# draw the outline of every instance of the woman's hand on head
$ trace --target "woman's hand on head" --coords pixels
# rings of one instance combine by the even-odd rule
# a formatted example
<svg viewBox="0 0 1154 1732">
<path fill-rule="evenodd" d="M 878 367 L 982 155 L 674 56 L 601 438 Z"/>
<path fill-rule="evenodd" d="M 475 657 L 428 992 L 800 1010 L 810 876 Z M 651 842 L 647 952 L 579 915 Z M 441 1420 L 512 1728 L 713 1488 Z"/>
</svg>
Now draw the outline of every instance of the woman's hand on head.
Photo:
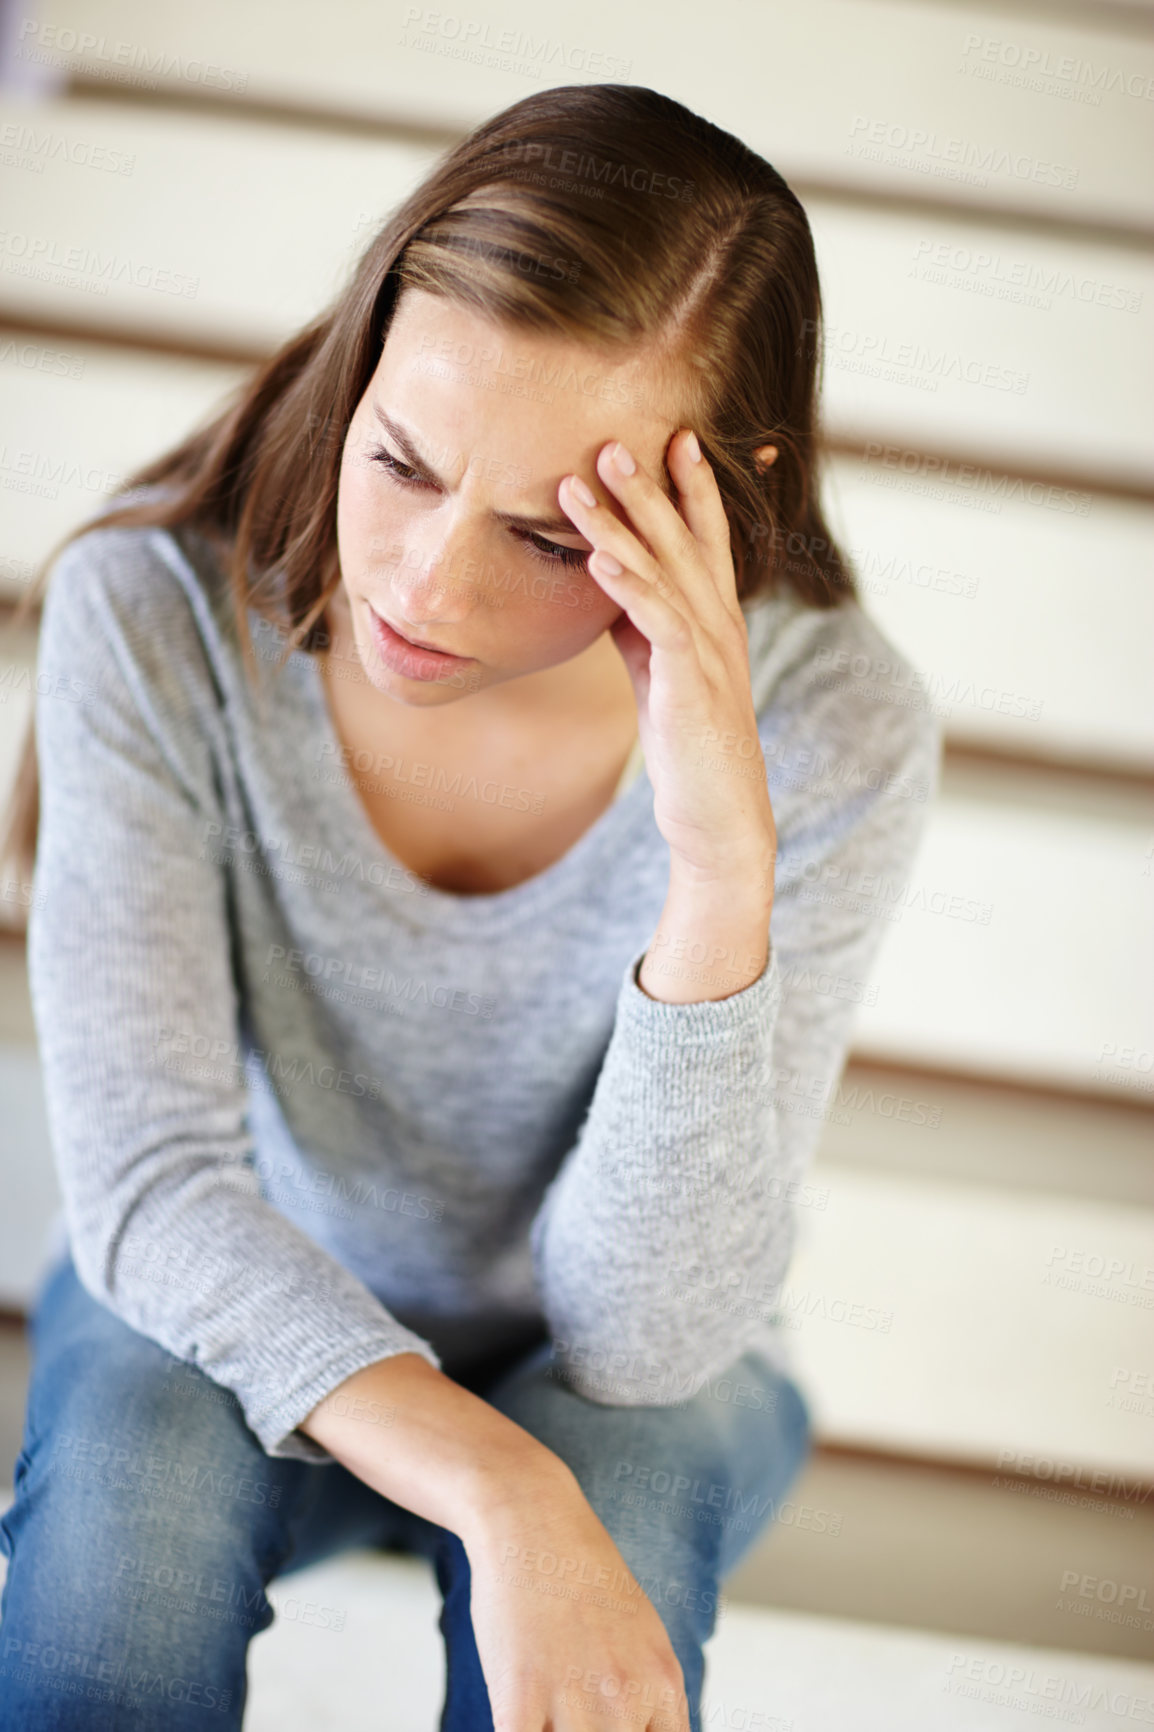
<svg viewBox="0 0 1154 1732">
<path fill-rule="evenodd" d="M 738 597 L 728 521 L 714 474 L 690 429 L 678 429 L 667 446 L 667 465 L 679 497 L 676 505 L 642 466 L 614 440 L 601 447 L 596 462 L 597 477 L 627 515 L 625 522 L 599 502 L 587 480 L 565 476 L 557 493 L 561 506 L 594 548 L 587 565 L 591 574 L 624 611 L 610 630 L 628 669 L 637 700 L 640 739 L 654 793 L 654 818 L 671 851 L 672 870 L 682 869 L 695 881 L 741 884 L 749 873 L 761 873 L 776 853 L 776 832 L 750 682 L 747 628 Z"/>
</svg>

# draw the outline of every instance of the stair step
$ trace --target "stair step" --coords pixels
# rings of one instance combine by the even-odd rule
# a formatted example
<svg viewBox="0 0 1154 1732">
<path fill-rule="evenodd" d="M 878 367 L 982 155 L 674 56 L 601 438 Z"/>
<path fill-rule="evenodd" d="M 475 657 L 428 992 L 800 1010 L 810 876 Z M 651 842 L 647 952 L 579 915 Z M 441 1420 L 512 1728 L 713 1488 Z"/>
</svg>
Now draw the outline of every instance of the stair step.
<svg viewBox="0 0 1154 1732">
<path fill-rule="evenodd" d="M 781 1299 L 783 1337 L 814 1410 L 821 1441 L 940 1462 L 984 1465 L 994 1472 L 1071 1483 L 1074 1475 L 1100 1474 L 1097 1491 L 1117 1491 L 1131 1481 L 1154 1482 L 1149 1353 L 1151 1311 L 1154 1307 L 1154 1208 L 839 1164 L 819 1158 L 798 1209 L 798 1243 Z M 31 1298 L 58 1198 L 34 1054 L 30 1048 L 0 1046 L 0 1085 L 14 1108 L 3 1178 L 10 1204 L 0 1234 L 0 1304 L 21 1309 Z M 708 1303 L 721 1276 L 704 1269 L 695 1276 Z"/>
<path fill-rule="evenodd" d="M 1096 767 L 1102 763 L 1149 775 L 1154 768 L 1154 717 L 1147 645 L 1154 640 L 1154 598 L 1150 550 L 1154 543 L 1154 508 L 1142 503 L 1008 479 L 987 465 L 949 465 L 941 479 L 913 452 L 871 435 L 862 457 L 837 456 L 829 467 L 825 490 L 832 526 L 853 562 L 864 606 L 923 676 L 925 695 L 942 719 L 949 742 Z"/>
<path fill-rule="evenodd" d="M 853 1044 L 861 1057 L 1118 1097 L 1146 1107 L 1154 1102 L 1154 1057 L 1146 982 L 1154 977 L 1154 928 L 1149 891 L 1151 832 L 1146 796 L 1088 792 L 1085 802 L 1050 800 L 1045 784 L 1026 771 L 986 770 L 943 782 L 903 894 L 886 892 L 891 912 L 871 984 L 876 991 L 860 1007 Z"/>
<path fill-rule="evenodd" d="M 818 1163 L 811 1206 L 800 1207 L 798 1245 L 781 1298 L 784 1333 L 825 1441 L 948 1463 L 971 1463 L 1001 1473 L 1071 1483 L 1077 1470 L 1103 1475 L 1097 1491 L 1117 1490 L 1132 1481 L 1154 1484 L 1153 1401 L 1149 1400 L 1151 1321 L 1154 1310 L 1154 1209 L 837 1167 Z"/>
<path fill-rule="evenodd" d="M 6 94 L 0 116 L 16 137 L 55 136 L 70 147 L 37 158 L 40 173 L 15 165 L 2 170 L 7 232 L 0 258 L 0 313 L 15 323 L 23 317 L 257 350 L 274 346 L 326 305 L 379 223 L 437 159 L 433 146 L 241 118 L 216 109 L 198 114 L 81 98 L 38 101 Z M 1154 262 L 1135 249 L 1072 235 L 1012 235 L 985 218 L 870 209 L 818 192 L 806 196 L 824 294 L 825 421 L 837 438 L 982 455 L 990 466 L 1088 474 L 1138 488 L 1154 481 L 1154 429 L 1145 408 L 1154 392 Z M 972 292 L 969 261 L 980 256 L 1045 287 L 1020 301 Z M 132 172 L 102 172 L 91 165 L 98 149 Z M 251 184 L 261 185 L 263 221 L 251 223 Z M 1109 291 L 1104 305 L 1077 292 L 1086 284 Z M 964 261 L 961 270 L 932 264 L 936 259 Z M 985 266 L 981 286 L 997 285 Z"/>
<path fill-rule="evenodd" d="M 49 338 L 18 327 L 0 328 L 0 482 L 4 483 L 5 530 L 0 555 L 0 595 L 18 599 L 32 582 L 36 569 L 65 534 L 91 519 L 124 484 L 126 476 L 174 445 L 217 407 L 248 371 L 247 367 L 84 341 L 67 336 Z M 0 656 L 8 653 L 8 631 L 0 637 Z"/>
<path fill-rule="evenodd" d="M 194 98 L 255 101 L 463 131 L 518 99 L 554 82 L 621 80 L 681 94 L 692 74 L 686 101 L 748 141 L 787 176 L 910 197 L 1032 211 L 1058 220 L 1147 224 L 1154 204 L 1150 187 L 1130 167 L 1150 154 L 1148 103 L 1154 57 L 1133 29 L 1111 29 L 1109 17 L 1029 13 L 1010 17 L 870 0 L 814 0 L 803 9 L 760 9 L 727 0 L 709 14 L 717 42 L 740 43 L 740 54 L 685 53 L 700 16 L 682 2 L 667 9 L 667 29 L 654 32 L 650 15 L 597 0 L 577 13 L 544 16 L 532 0 L 507 0 L 497 21 L 424 9 L 338 5 L 330 10 L 331 27 L 318 33 L 310 0 L 251 1 L 239 10 L 227 0 L 199 0 L 197 7 L 158 13 L 143 0 L 49 0 L 37 13 L 44 27 L 18 36 L 26 71 L 52 77 L 77 71 Z M 766 102 L 766 67 L 791 69 Z"/>
<path fill-rule="evenodd" d="M 902 451 L 881 441 L 873 457 L 834 459 L 825 486 L 833 520 L 855 565 L 864 607 L 922 674 L 924 692 L 953 743 L 1145 772 L 1154 769 L 1154 718 L 1145 648 L 1154 638 L 1154 593 L 1147 550 L 1154 540 L 1154 507 L 1079 493 L 1086 515 L 1046 506 L 1047 489 L 1026 496 L 986 469 L 986 484 L 1003 487 L 996 512 L 973 510 L 972 490 L 960 485 L 932 498 L 926 477 L 901 473 Z M 92 516 L 128 474 L 189 432 L 245 376 L 245 367 L 63 337 L 49 340 L 15 326 L 0 330 L 0 449 L 8 479 L 4 544 L 0 554 L 0 595 L 19 596 L 57 539 Z"/>
<path fill-rule="evenodd" d="M 1154 1713 L 1154 1666 L 1130 1661 L 743 1605 L 725 1596 L 708 1646 L 702 1708 L 702 1732 L 923 1732 L 1018 1732 L 1025 1712 L 1076 1724 L 1090 1732 L 1116 1732 L 1119 1724 L 1147 1724 Z M 445 1674 L 443 1645 L 437 1623 L 441 1603 L 431 1568 L 422 1558 L 356 1550 L 276 1580 L 269 1591 L 275 1622 L 250 1643 L 245 1732 L 376 1732 L 386 1705 L 390 1732 L 433 1732 L 442 1705 Z"/>
<path fill-rule="evenodd" d="M 1154 1666 L 917 1632 L 726 1603 L 708 1648 L 702 1731 L 757 1728 L 764 1732 L 957 1732 L 1021 1727 L 1023 1706 L 1078 1705 L 1080 1726 L 1094 1732 L 1117 1732 L 1120 1704 L 1154 1704 Z M 440 1603 L 431 1572 L 421 1559 L 362 1556 L 323 1564 L 271 1590 L 285 1612 L 251 1647 L 252 1703 L 246 1723 L 255 1732 L 367 1732 L 380 1723 L 382 1680 L 387 1680 L 391 1732 L 432 1732 L 442 1698 L 445 1663 L 436 1621 Z M 322 1606 L 347 1612 L 341 1634 L 302 1622 Z"/>
</svg>

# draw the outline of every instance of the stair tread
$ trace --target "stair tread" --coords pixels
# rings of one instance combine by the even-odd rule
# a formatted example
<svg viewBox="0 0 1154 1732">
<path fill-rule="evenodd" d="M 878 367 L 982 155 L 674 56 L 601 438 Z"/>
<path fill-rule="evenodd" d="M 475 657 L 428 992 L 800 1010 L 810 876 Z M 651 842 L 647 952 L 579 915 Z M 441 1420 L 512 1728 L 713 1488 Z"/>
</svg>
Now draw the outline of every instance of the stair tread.
<svg viewBox="0 0 1154 1732">
<path fill-rule="evenodd" d="M 1148 156 L 1149 116 L 1137 95 L 1154 71 L 1147 44 L 1091 15 L 1030 16 L 1027 23 L 934 7 L 824 0 L 763 13 L 732 0 L 710 13 L 718 41 L 741 42 L 740 54 L 693 55 L 691 106 L 717 117 L 786 175 L 915 197 L 1032 211 L 1057 219 L 1148 223 L 1151 189 L 1129 166 Z M 354 28 L 316 31 L 310 0 L 234 5 L 228 0 L 200 0 L 195 8 L 164 11 L 162 28 L 147 0 L 102 0 L 97 24 L 85 0 L 51 0 L 41 15 L 66 46 L 90 32 L 100 40 L 91 52 L 55 53 L 37 40 L 27 46 L 62 73 L 87 67 L 93 76 L 142 78 L 146 84 L 226 102 L 233 97 L 465 130 L 538 86 L 570 77 L 632 81 L 680 93 L 687 77 L 685 28 L 653 31 L 649 14 L 597 2 L 582 9 L 579 28 L 543 21 L 535 0 L 506 0 L 498 22 L 479 23 L 428 10 L 356 7 Z M 790 75 L 766 102 L 766 64 L 789 65 Z M 1033 64 L 1046 98 L 1021 89 L 1021 68 Z M 125 44 L 134 58 L 127 69 L 111 58 L 113 43 Z"/>
</svg>

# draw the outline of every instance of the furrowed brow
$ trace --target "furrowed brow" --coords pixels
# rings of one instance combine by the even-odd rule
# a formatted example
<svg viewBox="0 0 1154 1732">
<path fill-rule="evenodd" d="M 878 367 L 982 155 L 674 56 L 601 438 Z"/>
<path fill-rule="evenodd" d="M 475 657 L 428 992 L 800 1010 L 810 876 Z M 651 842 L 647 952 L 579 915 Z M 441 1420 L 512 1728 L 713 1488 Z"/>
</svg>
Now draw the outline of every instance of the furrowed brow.
<svg viewBox="0 0 1154 1732">
<path fill-rule="evenodd" d="M 442 487 L 446 484 L 421 455 L 405 427 L 391 417 L 378 405 L 374 403 L 373 410 L 375 417 L 397 445 L 405 462 L 424 477 Z M 497 510 L 493 512 L 493 518 L 504 526 L 540 534 L 557 533 L 575 535 L 580 533 L 571 519 L 562 515 L 524 515 Z M 675 503 L 673 485 L 664 464 L 658 481 L 666 498 Z"/>
</svg>

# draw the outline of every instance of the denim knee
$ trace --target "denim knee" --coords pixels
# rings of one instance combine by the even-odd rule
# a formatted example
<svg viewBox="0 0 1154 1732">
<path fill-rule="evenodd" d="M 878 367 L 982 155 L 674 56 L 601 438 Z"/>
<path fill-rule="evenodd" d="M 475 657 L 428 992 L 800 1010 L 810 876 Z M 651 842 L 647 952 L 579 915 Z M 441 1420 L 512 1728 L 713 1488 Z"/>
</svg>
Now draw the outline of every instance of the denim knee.
<svg viewBox="0 0 1154 1732">
<path fill-rule="evenodd" d="M 17 1461 L 14 1503 L 0 1520 L 0 1541 L 9 1561 L 0 1635 L 0 1732 L 36 1732 L 40 1727 L 228 1728 L 242 1724 L 247 1643 L 274 1615 L 264 1590 L 289 1548 L 286 1516 L 310 1464 L 269 1458 L 246 1425 L 236 1397 L 125 1324 L 84 1290 L 69 1259 L 45 1283 L 32 1319 L 33 1362 L 23 1448 Z"/>
<path fill-rule="evenodd" d="M 620 1405 L 587 1399 L 573 1390 L 550 1344 L 544 1345 L 487 1392 L 486 1398 L 567 1462 L 602 1521 L 612 1508 L 645 1511 L 644 1528 L 696 1534 L 706 1528 L 725 1541 L 714 1548 L 721 1571 L 726 1575 L 773 1518 L 812 1448 L 812 1423 L 798 1385 L 751 1350 L 689 1399 L 666 1405 Z"/>
</svg>

